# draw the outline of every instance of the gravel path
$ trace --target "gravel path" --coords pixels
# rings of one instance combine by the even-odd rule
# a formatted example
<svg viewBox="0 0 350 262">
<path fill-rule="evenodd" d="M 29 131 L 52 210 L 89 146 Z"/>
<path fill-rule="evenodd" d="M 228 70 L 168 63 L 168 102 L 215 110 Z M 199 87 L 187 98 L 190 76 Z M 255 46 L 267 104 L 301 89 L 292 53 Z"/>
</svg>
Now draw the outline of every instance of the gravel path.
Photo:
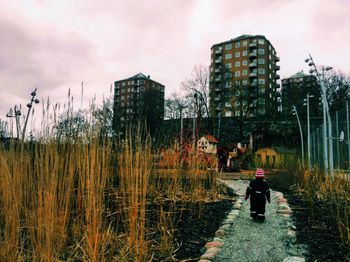
<svg viewBox="0 0 350 262">
<path fill-rule="evenodd" d="M 245 191 L 250 181 L 222 181 L 236 191 L 242 201 L 241 211 L 227 231 L 223 238 L 224 244 L 214 261 L 237 261 L 242 262 L 265 261 L 303 261 L 296 257 L 303 257 L 304 248 L 295 244 L 296 237 L 288 233 L 291 228 L 295 229 L 291 218 L 276 213 L 277 203 L 273 190 L 271 196 L 271 204 L 267 203 L 266 210 L 266 221 L 262 223 L 253 221 L 250 217 L 250 208 L 249 201 L 244 201 Z"/>
</svg>

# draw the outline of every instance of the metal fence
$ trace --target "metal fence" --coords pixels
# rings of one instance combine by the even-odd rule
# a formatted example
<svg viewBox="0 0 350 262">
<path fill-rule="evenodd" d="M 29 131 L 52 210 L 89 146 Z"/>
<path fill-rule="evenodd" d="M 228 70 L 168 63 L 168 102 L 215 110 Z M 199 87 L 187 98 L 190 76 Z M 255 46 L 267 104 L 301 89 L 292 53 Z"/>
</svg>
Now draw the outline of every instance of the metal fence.
<svg viewBox="0 0 350 262">
<path fill-rule="evenodd" d="M 329 131 L 325 136 L 324 131 L 324 126 L 319 120 L 317 124 L 310 124 L 309 144 L 307 139 L 305 139 L 307 143 L 306 150 L 306 164 L 309 164 L 313 167 L 319 167 L 323 169 L 328 169 L 331 171 L 335 169 L 346 170 L 350 170 L 350 136 L 349 131 L 350 127 L 349 118 L 349 105 L 347 102 L 343 108 L 336 112 L 330 114 L 331 123 L 332 137 L 329 136 Z M 324 143 L 324 137 L 326 137 L 326 143 Z M 325 154 L 329 154 L 326 157 Z"/>
</svg>

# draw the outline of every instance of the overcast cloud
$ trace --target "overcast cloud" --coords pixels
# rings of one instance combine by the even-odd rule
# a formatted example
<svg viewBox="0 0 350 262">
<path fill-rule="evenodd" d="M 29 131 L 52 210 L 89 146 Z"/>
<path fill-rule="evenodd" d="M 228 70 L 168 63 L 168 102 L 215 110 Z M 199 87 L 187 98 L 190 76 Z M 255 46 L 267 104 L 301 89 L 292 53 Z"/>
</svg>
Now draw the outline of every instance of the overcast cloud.
<svg viewBox="0 0 350 262">
<path fill-rule="evenodd" d="M 310 51 L 317 63 L 331 66 L 350 74 L 350 54 L 348 47 L 350 32 L 350 0 L 307 0 L 254 0 L 250 1 L 226 0 L 191 0 L 105 1 L 19 1 L 3 0 L 0 12 L 0 34 L 1 38 L 0 59 L 0 118 L 4 119 L 7 112 L 16 104 L 27 104 L 31 90 L 38 87 L 38 97 L 43 100 L 50 96 L 51 101 L 65 103 L 69 87 L 73 95 L 80 98 L 81 82 L 84 81 L 85 103 L 96 94 L 98 102 L 104 96 L 108 96 L 111 83 L 116 80 L 128 77 L 141 72 L 166 85 L 166 96 L 177 90 L 181 81 L 190 75 L 193 65 L 200 63 L 210 64 L 210 47 L 215 43 L 228 40 L 243 34 L 261 34 L 266 36 L 274 46 L 281 60 L 281 78 L 288 77 L 298 71 L 307 69 L 303 61 Z"/>
</svg>

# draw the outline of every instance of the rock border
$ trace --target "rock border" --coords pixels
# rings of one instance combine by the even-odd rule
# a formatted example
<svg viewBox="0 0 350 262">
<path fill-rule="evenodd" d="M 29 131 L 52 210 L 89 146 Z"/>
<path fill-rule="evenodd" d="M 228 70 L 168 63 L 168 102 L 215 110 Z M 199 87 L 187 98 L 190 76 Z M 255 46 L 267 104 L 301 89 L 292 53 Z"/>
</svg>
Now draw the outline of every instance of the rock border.
<svg viewBox="0 0 350 262">
<path fill-rule="evenodd" d="M 223 238 L 226 234 L 226 231 L 232 226 L 234 222 L 236 217 L 239 215 L 242 205 L 243 201 L 241 198 L 241 196 L 237 196 L 237 199 L 236 199 L 232 209 L 231 210 L 228 214 L 226 218 L 222 223 L 218 230 L 215 232 L 213 241 L 207 242 L 205 246 L 206 250 L 202 255 L 200 258 L 199 262 L 209 262 L 213 260 L 221 250 L 221 248 L 224 244 L 224 242 Z M 222 181 L 219 185 L 223 188 L 230 188 L 225 192 L 229 192 L 232 191 L 232 187 L 231 189 L 226 183 Z"/>
</svg>

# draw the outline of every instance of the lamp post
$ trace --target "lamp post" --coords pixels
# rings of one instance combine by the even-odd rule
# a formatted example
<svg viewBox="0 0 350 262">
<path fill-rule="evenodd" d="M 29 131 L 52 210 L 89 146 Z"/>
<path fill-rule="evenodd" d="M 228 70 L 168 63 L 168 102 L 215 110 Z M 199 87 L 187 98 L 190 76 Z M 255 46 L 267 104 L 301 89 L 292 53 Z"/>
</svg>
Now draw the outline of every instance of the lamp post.
<svg viewBox="0 0 350 262">
<path fill-rule="evenodd" d="M 16 123 L 17 139 L 19 139 L 20 133 L 20 126 L 19 117 L 21 116 L 21 112 L 20 109 L 17 108 L 17 105 L 15 105 L 14 110 L 13 112 L 11 107 L 10 111 L 6 114 L 6 117 L 10 118 L 13 117 L 15 118 Z"/>
<path fill-rule="evenodd" d="M 196 113 L 197 113 L 196 111 L 198 110 L 197 105 L 197 93 L 195 93 L 194 96 L 194 103 L 193 108 L 194 112 L 193 119 L 193 131 L 192 129 L 193 133 L 192 135 L 193 137 L 193 153 L 195 152 L 196 148 Z"/>
<path fill-rule="evenodd" d="M 296 115 L 297 120 L 299 127 L 301 142 L 302 160 L 302 166 L 304 166 L 304 147 L 303 138 L 303 134 L 300 121 L 299 118 L 295 105 L 293 105 L 293 110 L 292 108 L 293 115 Z"/>
<path fill-rule="evenodd" d="M 30 112 L 34 101 L 35 104 L 38 104 L 39 102 L 39 100 L 37 99 L 35 99 L 36 93 L 36 89 L 37 91 L 36 87 L 35 89 L 31 94 L 32 98 L 31 96 L 31 101 L 27 104 L 28 110 L 26 117 L 24 126 L 22 134 L 22 142 L 24 142 L 25 134 L 26 129 L 29 117 Z"/>
<path fill-rule="evenodd" d="M 309 57 L 304 61 L 311 67 L 310 74 L 314 73 L 321 87 L 322 96 L 323 112 L 323 146 L 324 150 L 323 154 L 324 164 L 324 168 L 326 172 L 329 170 L 332 178 L 333 178 L 333 171 L 334 167 L 333 158 L 333 150 L 332 131 L 332 127 L 327 98 L 325 82 L 325 75 L 324 77 L 325 72 L 331 70 L 333 67 L 326 67 L 322 66 L 322 73 L 320 74 L 310 54 L 309 53 Z"/>
<path fill-rule="evenodd" d="M 310 125 L 310 112 L 309 99 L 315 96 L 311 95 L 308 93 L 306 97 L 306 100 L 304 99 L 305 103 L 306 101 L 307 110 L 307 138 L 308 156 L 308 168 L 311 169 L 311 142 Z"/>
</svg>

